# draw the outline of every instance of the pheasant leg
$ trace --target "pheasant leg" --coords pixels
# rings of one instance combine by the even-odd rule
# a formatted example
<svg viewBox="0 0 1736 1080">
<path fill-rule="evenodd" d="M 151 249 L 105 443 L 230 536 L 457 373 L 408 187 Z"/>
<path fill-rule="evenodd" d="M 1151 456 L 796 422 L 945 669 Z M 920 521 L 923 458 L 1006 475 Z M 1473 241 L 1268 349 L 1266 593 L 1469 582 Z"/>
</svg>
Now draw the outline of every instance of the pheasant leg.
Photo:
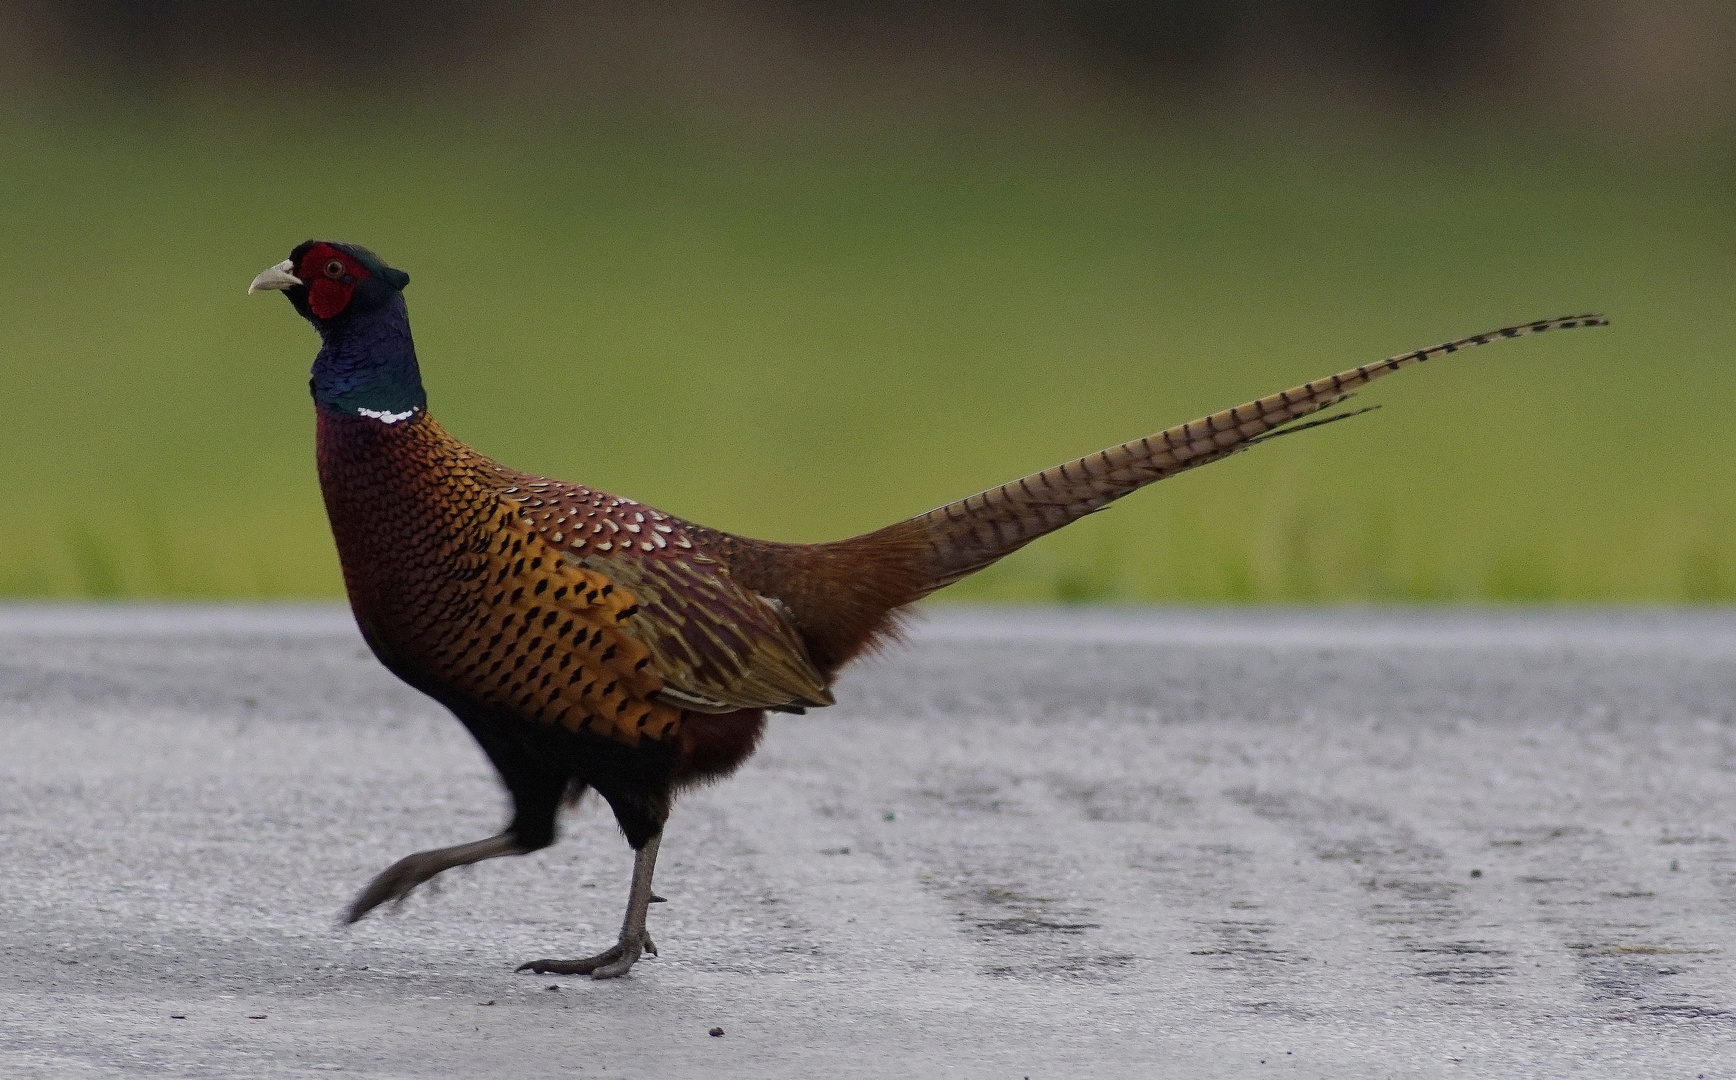
<svg viewBox="0 0 1736 1080">
<path fill-rule="evenodd" d="M 661 836 L 658 832 L 637 853 L 627 910 L 618 942 L 600 954 L 579 960 L 540 959 L 523 964 L 517 970 L 545 974 L 587 974 L 597 980 L 615 978 L 626 974 L 645 952 L 657 956 L 657 950 L 646 930 L 647 911 L 652 899 L 652 879 Z"/>
<path fill-rule="evenodd" d="M 525 853 L 527 849 L 519 843 L 513 833 L 507 832 L 479 841 L 416 853 L 402 859 L 377 876 L 353 901 L 346 914 L 345 921 L 353 924 L 375 907 L 387 901 L 401 901 L 417 886 L 446 870 L 492 858 Z"/>
</svg>

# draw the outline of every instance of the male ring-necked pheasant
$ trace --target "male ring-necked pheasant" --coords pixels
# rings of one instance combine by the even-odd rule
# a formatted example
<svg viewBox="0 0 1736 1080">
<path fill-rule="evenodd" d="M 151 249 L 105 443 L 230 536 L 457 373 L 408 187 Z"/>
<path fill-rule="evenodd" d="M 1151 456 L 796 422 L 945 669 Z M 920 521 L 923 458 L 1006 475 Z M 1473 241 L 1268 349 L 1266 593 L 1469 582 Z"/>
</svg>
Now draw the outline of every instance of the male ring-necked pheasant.
<svg viewBox="0 0 1736 1080">
<path fill-rule="evenodd" d="M 904 607 L 1148 483 L 1312 424 L 1285 426 L 1347 398 L 1353 389 L 1401 368 L 1467 347 L 1554 329 L 1605 324 L 1597 314 L 1545 320 L 1481 334 L 1358 367 L 1034 474 L 862 536 L 826 544 L 778 544 L 722 533 L 584 486 L 524 474 L 486 458 L 446 433 L 428 413 L 402 292 L 409 278 L 360 246 L 310 240 L 254 279 L 249 291 L 281 290 L 323 338 L 312 372 L 319 476 L 353 612 L 368 646 L 391 672 L 455 712 L 496 767 L 514 803 L 506 830 L 480 841 L 410 855 L 378 875 L 347 910 L 351 922 L 451 867 L 537 850 L 553 843 L 560 806 L 593 787 L 608 802 L 636 857 L 625 921 L 616 945 L 586 960 L 535 960 L 519 969 L 617 978 L 655 948 L 645 929 L 655 858 L 675 792 L 728 775 L 756 749 L 768 712 L 832 705 L 831 683 L 844 664 L 893 632 Z"/>
</svg>

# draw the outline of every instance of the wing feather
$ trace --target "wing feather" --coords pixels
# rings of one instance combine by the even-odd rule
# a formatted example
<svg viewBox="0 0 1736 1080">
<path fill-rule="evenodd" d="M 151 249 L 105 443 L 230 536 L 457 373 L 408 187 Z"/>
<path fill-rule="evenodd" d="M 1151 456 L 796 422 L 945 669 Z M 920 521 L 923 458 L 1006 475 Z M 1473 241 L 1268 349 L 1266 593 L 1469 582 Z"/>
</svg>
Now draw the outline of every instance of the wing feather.
<svg viewBox="0 0 1736 1080">
<path fill-rule="evenodd" d="M 682 521 L 628 500 L 553 481 L 529 480 L 502 495 L 517 507 L 527 527 L 576 566 L 606 578 L 631 595 L 635 604 L 620 620 L 620 630 L 650 650 L 650 669 L 663 681 L 656 699 L 693 711 L 719 713 L 755 708 L 794 709 L 831 705 L 835 699 L 816 668 L 787 609 L 739 584 L 723 565 L 695 546 Z"/>
</svg>

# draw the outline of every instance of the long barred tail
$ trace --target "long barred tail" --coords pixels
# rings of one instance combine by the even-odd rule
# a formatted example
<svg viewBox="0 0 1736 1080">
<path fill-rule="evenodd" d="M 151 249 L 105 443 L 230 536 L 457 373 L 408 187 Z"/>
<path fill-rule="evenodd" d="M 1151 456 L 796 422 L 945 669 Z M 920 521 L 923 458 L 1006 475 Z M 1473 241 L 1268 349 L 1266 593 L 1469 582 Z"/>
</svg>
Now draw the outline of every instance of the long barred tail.
<svg viewBox="0 0 1736 1080">
<path fill-rule="evenodd" d="M 1589 314 L 1542 320 L 1478 334 L 1364 365 L 1177 426 L 1022 478 L 944 506 L 881 531 L 883 539 L 914 543 L 924 579 L 916 598 L 959 580 L 1033 541 L 1148 484 L 1233 454 L 1277 433 L 1295 421 L 1345 400 L 1354 389 L 1409 366 L 1470 347 L 1552 330 L 1608 325 L 1600 314 Z"/>
</svg>

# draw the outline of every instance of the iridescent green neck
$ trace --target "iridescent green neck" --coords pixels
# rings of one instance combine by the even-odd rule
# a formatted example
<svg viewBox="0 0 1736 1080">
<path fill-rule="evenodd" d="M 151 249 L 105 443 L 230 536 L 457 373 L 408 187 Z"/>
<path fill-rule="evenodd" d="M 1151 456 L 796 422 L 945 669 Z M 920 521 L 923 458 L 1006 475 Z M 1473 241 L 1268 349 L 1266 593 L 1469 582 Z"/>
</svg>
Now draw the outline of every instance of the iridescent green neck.
<svg viewBox="0 0 1736 1080">
<path fill-rule="evenodd" d="M 311 392 L 319 407 L 343 415 L 369 417 L 390 425 L 426 410 L 426 398 L 412 341 L 406 305 L 401 296 L 395 296 L 383 306 L 321 329 L 325 340 L 312 368 Z"/>
</svg>

